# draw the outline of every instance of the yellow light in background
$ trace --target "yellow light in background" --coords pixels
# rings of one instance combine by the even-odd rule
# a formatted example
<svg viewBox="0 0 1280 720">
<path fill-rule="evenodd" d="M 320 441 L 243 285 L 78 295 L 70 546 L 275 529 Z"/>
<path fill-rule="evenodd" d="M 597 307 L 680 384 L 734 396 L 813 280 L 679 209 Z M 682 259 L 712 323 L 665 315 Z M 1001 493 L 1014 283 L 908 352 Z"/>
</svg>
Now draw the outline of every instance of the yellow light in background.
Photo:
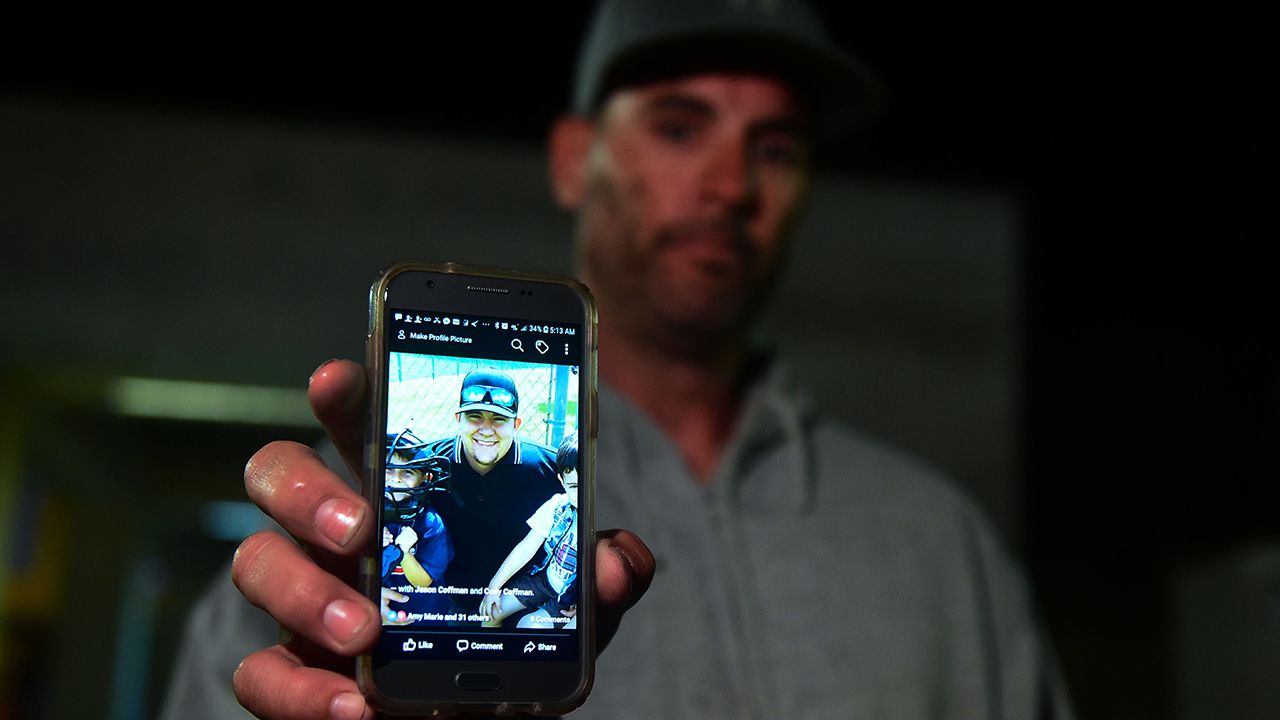
<svg viewBox="0 0 1280 720">
<path fill-rule="evenodd" d="M 109 409 L 114 413 L 127 416 L 225 423 L 301 427 L 319 427 L 308 404 L 305 390 L 251 385 L 129 377 L 120 377 L 108 383 L 106 398 Z"/>
</svg>

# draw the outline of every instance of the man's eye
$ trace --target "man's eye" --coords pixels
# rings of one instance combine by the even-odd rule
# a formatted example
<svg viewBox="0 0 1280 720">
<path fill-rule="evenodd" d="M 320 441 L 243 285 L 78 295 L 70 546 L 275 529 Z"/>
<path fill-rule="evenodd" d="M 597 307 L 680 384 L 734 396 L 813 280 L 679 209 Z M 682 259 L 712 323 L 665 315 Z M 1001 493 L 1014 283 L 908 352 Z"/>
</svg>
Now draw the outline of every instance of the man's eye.
<svg viewBox="0 0 1280 720">
<path fill-rule="evenodd" d="M 781 140 L 766 140 L 757 144 L 756 151 L 757 157 L 764 162 L 772 164 L 789 165 L 797 164 L 801 159 L 802 151 L 796 142 Z"/>
<path fill-rule="evenodd" d="M 661 123 L 657 129 L 657 134 L 664 139 L 674 144 L 683 144 L 692 140 L 694 136 L 694 129 L 691 125 L 683 123 Z"/>
</svg>

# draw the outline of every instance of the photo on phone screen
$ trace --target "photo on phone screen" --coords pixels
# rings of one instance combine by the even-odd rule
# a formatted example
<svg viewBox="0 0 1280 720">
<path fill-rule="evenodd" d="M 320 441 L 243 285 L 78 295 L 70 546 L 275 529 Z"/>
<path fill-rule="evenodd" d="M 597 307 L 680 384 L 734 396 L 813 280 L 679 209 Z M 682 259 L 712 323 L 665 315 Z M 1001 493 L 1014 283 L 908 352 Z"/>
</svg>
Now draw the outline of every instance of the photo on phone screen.
<svg viewBox="0 0 1280 720">
<path fill-rule="evenodd" d="M 382 535 L 383 625 L 431 627 L 475 627 L 572 628 L 577 606 L 577 366 L 476 359 L 394 352 L 390 356 Z"/>
</svg>

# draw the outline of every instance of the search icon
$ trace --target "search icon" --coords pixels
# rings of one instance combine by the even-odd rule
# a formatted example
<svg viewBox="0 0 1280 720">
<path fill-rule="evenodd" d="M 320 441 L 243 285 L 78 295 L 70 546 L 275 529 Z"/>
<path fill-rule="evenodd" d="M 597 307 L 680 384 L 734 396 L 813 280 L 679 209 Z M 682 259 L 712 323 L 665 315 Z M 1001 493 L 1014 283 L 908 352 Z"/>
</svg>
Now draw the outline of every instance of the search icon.
<svg viewBox="0 0 1280 720">
<path fill-rule="evenodd" d="M 524 350 L 521 339 L 517 338 L 511 340 L 511 347 L 517 351 L 524 352 Z"/>
</svg>

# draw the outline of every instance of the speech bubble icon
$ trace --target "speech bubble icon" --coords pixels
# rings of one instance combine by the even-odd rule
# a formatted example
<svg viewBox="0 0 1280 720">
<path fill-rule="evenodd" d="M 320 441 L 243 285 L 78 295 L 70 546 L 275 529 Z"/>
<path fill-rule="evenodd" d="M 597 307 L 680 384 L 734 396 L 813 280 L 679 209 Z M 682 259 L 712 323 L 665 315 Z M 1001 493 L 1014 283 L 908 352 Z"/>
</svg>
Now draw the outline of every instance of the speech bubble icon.
<svg viewBox="0 0 1280 720">
<path fill-rule="evenodd" d="M 469 641 L 465 639 L 460 639 L 456 641 L 456 648 L 458 652 L 468 651 L 469 647 Z"/>
</svg>

